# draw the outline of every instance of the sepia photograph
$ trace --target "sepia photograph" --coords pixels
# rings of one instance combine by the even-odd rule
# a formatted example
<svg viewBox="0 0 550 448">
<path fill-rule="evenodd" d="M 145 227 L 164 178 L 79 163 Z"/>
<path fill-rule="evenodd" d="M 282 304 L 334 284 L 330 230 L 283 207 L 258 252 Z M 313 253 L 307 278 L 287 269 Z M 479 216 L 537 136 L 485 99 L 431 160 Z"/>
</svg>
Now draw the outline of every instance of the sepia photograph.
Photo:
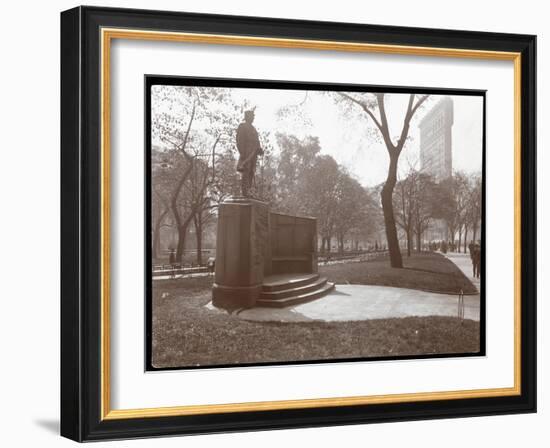
<svg viewBox="0 0 550 448">
<path fill-rule="evenodd" d="M 147 76 L 145 93 L 146 157 L 146 370 L 478 356 L 485 355 L 484 252 L 484 213 L 485 91 L 408 87 L 305 83 L 294 82 Z"/>
</svg>

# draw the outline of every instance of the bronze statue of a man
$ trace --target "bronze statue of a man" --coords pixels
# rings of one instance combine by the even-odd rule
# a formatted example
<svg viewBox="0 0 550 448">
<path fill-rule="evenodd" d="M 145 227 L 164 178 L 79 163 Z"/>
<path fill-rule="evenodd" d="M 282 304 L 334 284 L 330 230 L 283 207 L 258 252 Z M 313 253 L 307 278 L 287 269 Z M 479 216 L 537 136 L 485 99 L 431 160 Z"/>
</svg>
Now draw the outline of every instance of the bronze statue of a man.
<svg viewBox="0 0 550 448">
<path fill-rule="evenodd" d="M 256 166 L 257 156 L 263 154 L 257 131 L 252 124 L 254 117 L 254 110 L 247 110 L 244 115 L 244 121 L 238 125 L 236 136 L 236 144 L 240 155 L 237 167 L 237 171 L 241 172 L 241 188 L 242 196 L 246 197 L 250 197 L 250 189 L 252 185 Z"/>
</svg>

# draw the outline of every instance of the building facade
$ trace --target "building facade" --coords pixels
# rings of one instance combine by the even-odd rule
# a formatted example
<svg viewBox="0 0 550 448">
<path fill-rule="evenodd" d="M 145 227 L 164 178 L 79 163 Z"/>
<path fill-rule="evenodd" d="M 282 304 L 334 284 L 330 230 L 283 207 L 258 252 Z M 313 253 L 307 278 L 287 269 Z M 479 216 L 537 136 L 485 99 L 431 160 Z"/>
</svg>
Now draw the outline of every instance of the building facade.
<svg viewBox="0 0 550 448">
<path fill-rule="evenodd" d="M 452 173 L 452 136 L 453 114 L 453 103 L 452 99 L 448 97 L 443 97 L 428 113 L 421 121 L 419 125 L 420 133 L 420 154 L 421 170 L 426 173 L 432 175 L 437 182 L 451 177 Z"/>
<path fill-rule="evenodd" d="M 452 175 L 452 138 L 453 114 L 453 103 L 452 99 L 448 97 L 444 97 L 431 109 L 421 121 L 419 125 L 420 133 L 420 155 L 421 171 L 432 176 L 437 183 L 450 178 Z M 436 241 L 449 240 L 449 235 L 447 223 L 441 219 L 434 219 L 431 223 L 426 233 L 423 238 L 425 242 Z"/>
</svg>

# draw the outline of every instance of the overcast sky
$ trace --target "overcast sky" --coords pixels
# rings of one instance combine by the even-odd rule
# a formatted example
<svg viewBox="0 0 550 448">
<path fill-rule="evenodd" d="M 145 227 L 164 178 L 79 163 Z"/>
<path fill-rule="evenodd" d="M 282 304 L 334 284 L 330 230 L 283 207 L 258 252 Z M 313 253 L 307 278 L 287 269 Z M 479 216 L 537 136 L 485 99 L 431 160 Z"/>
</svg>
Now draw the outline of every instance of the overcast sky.
<svg viewBox="0 0 550 448">
<path fill-rule="evenodd" d="M 292 134 L 301 138 L 309 135 L 316 136 L 320 139 L 322 153 L 330 155 L 339 163 L 344 166 L 365 186 L 376 186 L 385 180 L 389 161 L 387 151 L 379 136 L 374 124 L 358 106 L 352 106 L 353 113 L 345 113 L 344 109 L 335 102 L 333 95 L 312 91 L 238 88 L 230 90 L 234 100 L 244 110 L 255 107 L 255 119 L 254 124 L 260 133 L 267 132 L 275 144 L 275 134 L 280 133 Z M 451 96 L 454 106 L 454 123 L 452 129 L 453 169 L 472 173 L 481 171 L 482 151 L 483 100 L 481 96 Z M 419 144 L 420 140 L 418 124 L 442 97 L 433 94 L 428 100 L 416 113 L 411 124 L 408 141 L 400 157 L 398 174 L 405 175 L 411 165 L 420 170 Z M 401 131 L 409 94 L 386 94 L 385 103 L 389 125 L 395 142 Z M 162 109 L 163 105 L 152 102 L 153 114 Z"/>
<path fill-rule="evenodd" d="M 341 108 L 328 96 L 313 91 L 307 94 L 303 91 L 260 89 L 233 89 L 234 97 L 245 108 L 256 107 L 256 116 L 254 124 L 259 131 L 270 131 L 273 135 L 277 132 L 294 134 L 300 137 L 310 135 L 319 136 L 323 154 L 330 155 L 347 168 L 364 186 L 374 186 L 384 181 L 387 173 L 388 157 L 384 144 L 372 138 L 373 125 L 363 112 L 355 114 L 343 114 Z M 454 104 L 453 147 L 453 169 L 464 171 L 468 173 L 481 171 L 482 147 L 483 99 L 479 96 L 451 96 Z M 418 125 L 421 119 L 440 100 L 442 96 L 432 96 L 427 105 L 418 111 L 410 129 L 410 139 L 402 153 L 399 170 L 403 173 L 411 163 L 419 169 L 419 145 L 420 141 Z M 401 131 L 409 94 L 387 94 L 385 101 L 388 119 L 393 136 Z M 294 112 L 282 116 L 277 112 L 289 105 L 297 105 Z"/>
</svg>

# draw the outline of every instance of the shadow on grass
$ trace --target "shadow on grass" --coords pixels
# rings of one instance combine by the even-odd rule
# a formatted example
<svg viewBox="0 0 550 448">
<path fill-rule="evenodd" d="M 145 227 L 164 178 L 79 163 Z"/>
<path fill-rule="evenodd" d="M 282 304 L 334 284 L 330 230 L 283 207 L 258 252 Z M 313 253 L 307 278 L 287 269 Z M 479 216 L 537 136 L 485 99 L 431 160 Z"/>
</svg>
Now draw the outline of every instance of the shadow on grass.
<svg viewBox="0 0 550 448">
<path fill-rule="evenodd" d="M 478 292 L 476 288 L 455 264 L 440 254 L 429 252 L 414 253 L 403 260 L 405 265 L 403 268 L 392 268 L 387 257 L 375 260 L 362 262 L 319 267 L 319 273 L 337 284 L 357 284 L 396 287 L 451 294 L 458 294 L 462 291 L 467 294 L 474 294 Z"/>
</svg>

